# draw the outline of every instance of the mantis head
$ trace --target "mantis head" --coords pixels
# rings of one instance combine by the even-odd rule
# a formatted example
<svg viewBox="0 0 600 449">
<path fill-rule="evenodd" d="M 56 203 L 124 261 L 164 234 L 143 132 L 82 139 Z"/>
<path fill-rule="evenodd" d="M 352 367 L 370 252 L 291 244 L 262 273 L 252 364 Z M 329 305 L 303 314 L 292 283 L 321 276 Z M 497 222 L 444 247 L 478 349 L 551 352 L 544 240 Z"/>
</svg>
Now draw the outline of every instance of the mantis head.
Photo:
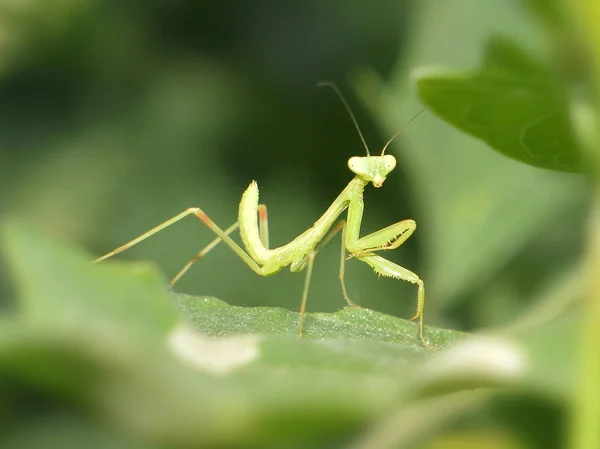
<svg viewBox="0 0 600 449">
<path fill-rule="evenodd" d="M 367 182 L 371 182 L 375 188 L 381 187 L 387 176 L 396 167 L 396 159 L 391 155 L 386 155 L 385 151 L 395 138 L 415 119 L 426 109 L 423 109 L 415 115 L 399 130 L 390 138 L 383 148 L 380 156 L 371 156 L 369 150 L 368 146 L 364 138 L 353 113 L 344 97 L 335 84 L 328 82 L 320 82 L 317 86 L 328 86 L 332 88 L 338 96 L 344 105 L 361 139 L 366 151 L 367 157 L 353 157 L 349 159 L 348 164 L 350 170 L 363 180 Z"/>
<path fill-rule="evenodd" d="M 348 164 L 350 170 L 366 182 L 370 182 L 377 188 L 382 186 L 387 176 L 396 166 L 396 160 L 393 155 L 357 157 L 353 157 L 349 159 Z"/>
</svg>

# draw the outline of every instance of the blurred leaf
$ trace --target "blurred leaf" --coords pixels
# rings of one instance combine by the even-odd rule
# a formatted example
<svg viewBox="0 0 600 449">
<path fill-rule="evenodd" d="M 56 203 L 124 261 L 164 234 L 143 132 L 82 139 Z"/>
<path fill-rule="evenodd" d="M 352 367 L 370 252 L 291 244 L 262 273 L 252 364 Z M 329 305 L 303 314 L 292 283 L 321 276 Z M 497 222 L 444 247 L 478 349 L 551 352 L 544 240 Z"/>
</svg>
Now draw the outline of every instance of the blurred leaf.
<svg viewBox="0 0 600 449">
<path fill-rule="evenodd" d="M 406 401 L 394 413 L 388 414 L 352 445 L 351 449 L 408 449 L 416 447 L 431 447 L 423 444 L 429 441 L 442 442 L 457 429 L 478 434 L 485 428 L 488 437 L 497 432 L 511 437 L 510 441 L 519 447 L 559 448 L 561 443 L 563 416 L 573 396 L 575 374 L 574 365 L 576 354 L 572 349 L 578 337 L 579 317 L 572 316 L 568 319 L 543 327 L 505 336 L 495 335 L 475 336 L 425 360 L 414 370 L 414 383 L 411 390 L 414 401 Z"/>
<path fill-rule="evenodd" d="M 81 416 L 72 416 L 57 413 L 53 416 L 36 417 L 25 425 L 13 430 L 11 435 L 5 439 L 0 438 L 0 447 L 14 449 L 74 449 L 84 447 L 91 449 L 158 449 L 157 445 L 146 442 L 132 440 L 124 437 L 116 432 L 108 432 L 100 426 Z"/>
<path fill-rule="evenodd" d="M 90 257 L 76 251 L 67 251 L 57 242 L 32 231 L 27 225 L 17 221 L 7 223 L 3 229 L 4 247 L 21 294 L 20 299 L 23 318 L 29 321 L 61 326 L 73 326 L 87 328 L 97 328 L 105 331 L 115 319 L 127 323 L 127 330 L 163 335 L 177 323 L 177 315 L 170 304 L 164 282 L 155 269 L 147 264 L 134 264 L 123 267 L 118 264 L 92 265 Z"/>
<path fill-rule="evenodd" d="M 190 319 L 194 328 L 203 333 L 216 336 L 243 333 L 255 333 L 283 335 L 296 338 L 298 325 L 298 313 L 279 308 L 263 307 L 235 307 L 213 298 L 198 298 L 185 295 L 176 295 L 175 299 L 179 306 Z M 364 308 L 347 307 L 335 313 L 310 313 L 305 315 L 304 335 L 308 338 L 362 339 L 400 344 L 404 346 L 422 349 L 418 337 L 418 324 Z M 437 346 L 443 347 L 466 335 L 459 332 L 426 327 L 425 332 L 426 339 Z M 363 343 L 354 342 L 355 346 Z"/>
<path fill-rule="evenodd" d="M 463 432 L 459 433 L 450 433 L 432 442 L 423 449 L 527 449 L 524 445 L 519 443 L 514 437 L 512 438 L 508 435 L 497 432 L 495 433 L 470 433 Z"/>
<path fill-rule="evenodd" d="M 487 44 L 481 69 L 475 73 L 461 73 L 440 69 L 420 71 L 417 80 L 420 97 L 427 106 L 440 117 L 462 130 L 485 141 L 493 148 L 507 156 L 534 166 L 568 172 L 581 172 L 582 162 L 570 123 L 567 93 L 557 75 L 533 60 L 516 43 L 503 39 L 491 39 Z"/>
<path fill-rule="evenodd" d="M 564 32 L 567 28 L 565 25 L 567 21 L 565 15 L 564 6 L 565 4 L 560 0 L 520 0 L 526 8 L 535 14 L 546 23 L 554 27 L 561 28 Z"/>
<path fill-rule="evenodd" d="M 497 276 L 533 238 L 545 232 L 552 222 L 552 229 L 562 235 L 579 235 L 572 225 L 562 220 L 577 199 L 584 197 L 583 180 L 517 163 L 486 148 L 486 144 L 456 130 L 425 111 L 403 134 L 402 146 L 395 154 L 412 188 L 410 192 L 418 225 L 417 234 L 424 249 L 424 268 L 420 272 L 428 290 L 428 317 L 434 322 L 440 319 L 439 315 L 456 307 L 456 303 L 470 298 L 481 301 L 486 298 L 483 294 L 474 299 L 472 294 L 479 289 L 485 292 L 493 291 Z M 451 3 L 424 1 L 419 3 L 420 13 L 415 24 L 407 59 L 399 64 L 392 79 L 386 82 L 372 72 L 366 71 L 356 78 L 356 89 L 390 136 L 422 107 L 412 87 L 409 71 L 421 66 L 468 65 L 475 64 L 480 54 L 480 44 L 492 33 L 513 35 L 534 48 L 539 48 L 539 38 L 531 24 L 514 3 L 489 0 L 459 0 Z M 533 285 L 548 266 L 540 263 L 528 271 L 528 284 Z M 509 301 L 524 300 L 513 297 L 519 293 L 511 290 Z M 469 11 L 469 14 L 457 15 L 456 10 Z"/>
</svg>

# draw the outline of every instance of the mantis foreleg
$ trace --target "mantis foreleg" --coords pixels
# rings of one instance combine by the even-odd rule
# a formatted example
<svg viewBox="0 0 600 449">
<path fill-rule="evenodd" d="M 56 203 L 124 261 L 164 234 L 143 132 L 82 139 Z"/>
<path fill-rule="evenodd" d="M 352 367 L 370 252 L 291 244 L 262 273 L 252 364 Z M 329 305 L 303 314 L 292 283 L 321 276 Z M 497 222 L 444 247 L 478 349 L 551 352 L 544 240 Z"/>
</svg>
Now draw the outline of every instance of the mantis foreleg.
<svg viewBox="0 0 600 449">
<path fill-rule="evenodd" d="M 417 284 L 418 288 L 417 299 L 417 309 L 415 314 L 410 320 L 419 319 L 419 336 L 422 342 L 427 347 L 431 346 L 425 340 L 423 334 L 423 311 L 425 299 L 425 290 L 423 281 L 415 273 L 388 260 L 378 255 L 361 255 L 356 258 L 367 263 L 374 269 L 377 274 L 384 276 L 402 280 Z"/>
<path fill-rule="evenodd" d="M 377 274 L 414 283 L 418 286 L 416 315 L 410 320 L 419 319 L 419 336 L 422 342 L 427 347 L 431 346 L 424 340 L 423 329 L 423 310 L 425 298 L 424 282 L 415 273 L 374 253 L 378 251 L 397 248 L 409 238 L 416 228 L 416 223 L 412 220 L 403 220 L 359 239 L 360 228 L 364 207 L 362 199 L 351 202 L 348 208 L 348 227 L 345 233 L 345 245 L 350 254 L 348 258 L 355 258 L 369 264 Z M 348 297 L 342 279 L 342 288 L 347 301 L 352 304 Z M 343 277 L 343 264 L 342 262 L 340 276 Z"/>
<path fill-rule="evenodd" d="M 348 258 L 358 257 L 363 254 L 395 249 L 402 245 L 413 233 L 416 229 L 416 221 L 409 219 L 391 225 L 383 229 L 374 232 L 355 241 L 349 249 L 352 252 Z"/>
<path fill-rule="evenodd" d="M 346 240 L 346 227 L 343 228 L 342 235 L 342 239 L 340 259 L 340 264 L 339 277 L 341 285 L 343 297 L 347 302 L 349 306 L 355 307 L 359 307 L 357 304 L 350 300 L 346 287 L 345 282 L 345 274 L 346 248 L 345 244 Z"/>
</svg>

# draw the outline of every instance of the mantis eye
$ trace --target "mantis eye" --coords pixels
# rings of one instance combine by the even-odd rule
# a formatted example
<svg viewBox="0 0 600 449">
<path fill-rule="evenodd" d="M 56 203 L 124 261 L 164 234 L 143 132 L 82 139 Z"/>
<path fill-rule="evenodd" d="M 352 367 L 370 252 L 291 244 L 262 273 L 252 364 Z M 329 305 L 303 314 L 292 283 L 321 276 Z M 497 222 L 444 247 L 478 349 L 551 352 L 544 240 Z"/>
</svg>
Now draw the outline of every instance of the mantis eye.
<svg viewBox="0 0 600 449">
<path fill-rule="evenodd" d="M 385 166 L 388 171 L 390 171 L 394 169 L 396 165 L 396 159 L 391 155 L 385 155 L 384 158 Z"/>
<path fill-rule="evenodd" d="M 348 167 L 349 167 L 351 171 L 356 172 L 358 169 L 360 165 L 360 158 L 358 157 L 353 157 L 349 159 L 348 163 Z"/>
</svg>

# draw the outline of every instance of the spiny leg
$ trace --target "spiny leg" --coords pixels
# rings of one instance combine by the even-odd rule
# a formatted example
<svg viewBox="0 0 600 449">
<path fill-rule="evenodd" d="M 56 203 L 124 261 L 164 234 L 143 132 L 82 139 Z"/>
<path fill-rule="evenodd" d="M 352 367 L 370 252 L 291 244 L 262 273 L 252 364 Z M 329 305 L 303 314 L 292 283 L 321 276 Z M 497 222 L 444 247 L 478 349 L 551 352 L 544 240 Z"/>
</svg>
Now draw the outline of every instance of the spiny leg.
<svg viewBox="0 0 600 449">
<path fill-rule="evenodd" d="M 361 307 L 350 300 L 345 284 L 344 272 L 345 268 L 345 261 L 352 258 L 370 255 L 377 251 L 396 249 L 406 241 L 412 234 L 416 228 L 416 223 L 409 219 L 391 225 L 385 228 L 367 235 L 351 243 L 346 241 L 346 229 L 344 229 L 342 241 L 340 268 L 340 280 L 344 297 L 350 306 L 357 307 Z M 346 244 L 351 252 L 349 256 L 345 257 Z"/>
<path fill-rule="evenodd" d="M 416 313 L 410 320 L 412 321 L 418 318 L 419 319 L 420 335 L 421 340 L 424 341 L 423 334 L 423 313 L 425 298 L 425 290 L 423 281 L 419 278 L 417 282 L 418 287 L 417 304 L 417 308 Z"/>
<path fill-rule="evenodd" d="M 367 235 L 355 241 L 350 249 L 351 253 L 348 257 L 349 259 L 363 255 L 371 254 L 375 252 L 396 249 L 404 243 L 413 233 L 416 229 L 416 224 L 414 220 L 408 219 L 391 225 L 385 228 Z"/>
<path fill-rule="evenodd" d="M 410 282 L 418 286 L 417 303 L 417 310 L 415 316 L 411 320 L 419 319 L 419 337 L 423 345 L 428 348 L 433 349 L 436 347 L 427 342 L 424 337 L 424 333 L 423 312 L 425 300 L 425 289 L 424 284 L 417 274 L 378 255 L 363 255 L 356 258 L 370 265 L 376 273 L 381 275 Z"/>
<path fill-rule="evenodd" d="M 302 298 L 299 313 L 299 321 L 298 338 L 302 338 L 305 312 L 314 261 L 316 255 L 346 224 L 345 220 L 340 220 L 336 225 L 325 237 L 316 248 L 312 251 L 298 263 L 291 266 L 291 271 L 296 272 L 300 271 L 306 267 L 307 271 L 304 284 Z"/>
<path fill-rule="evenodd" d="M 434 347 L 427 343 L 424 338 L 423 312 L 425 299 L 425 290 L 423 281 L 414 273 L 374 253 L 380 250 L 397 248 L 409 238 L 416 228 L 416 223 L 412 220 L 405 220 L 394 224 L 361 238 L 359 236 L 362 215 L 364 206 L 360 200 L 349 203 L 348 212 L 348 224 L 345 239 L 346 249 L 351 253 L 350 258 L 354 257 L 369 264 L 377 274 L 404 280 L 418 285 L 417 304 L 417 310 L 415 315 L 411 320 L 419 319 L 419 337 L 423 345 L 428 348 Z"/>
<path fill-rule="evenodd" d="M 217 237 L 193 257 L 176 275 L 171 281 L 169 285 L 171 287 L 190 269 L 193 264 L 197 262 L 212 250 L 216 246 L 223 240 L 219 237 Z M 224 231 L 228 235 L 230 234 L 239 227 L 238 221 Z"/>
<path fill-rule="evenodd" d="M 402 245 L 413 233 L 416 228 L 415 220 L 407 219 L 391 225 L 385 228 L 367 235 L 354 242 L 352 246 L 353 252 L 350 257 L 355 257 L 366 262 L 373 259 L 368 258 L 368 256 L 375 256 L 374 252 L 386 250 L 395 249 Z M 385 276 L 397 277 L 404 280 L 414 283 L 418 285 L 418 293 L 417 310 L 415 316 L 410 320 L 420 319 L 420 336 L 423 340 L 422 332 L 423 328 L 424 282 L 414 273 L 379 256 L 376 256 L 380 265 L 382 260 L 389 264 L 390 274 L 383 273 L 373 266 L 376 272 Z"/>
</svg>

